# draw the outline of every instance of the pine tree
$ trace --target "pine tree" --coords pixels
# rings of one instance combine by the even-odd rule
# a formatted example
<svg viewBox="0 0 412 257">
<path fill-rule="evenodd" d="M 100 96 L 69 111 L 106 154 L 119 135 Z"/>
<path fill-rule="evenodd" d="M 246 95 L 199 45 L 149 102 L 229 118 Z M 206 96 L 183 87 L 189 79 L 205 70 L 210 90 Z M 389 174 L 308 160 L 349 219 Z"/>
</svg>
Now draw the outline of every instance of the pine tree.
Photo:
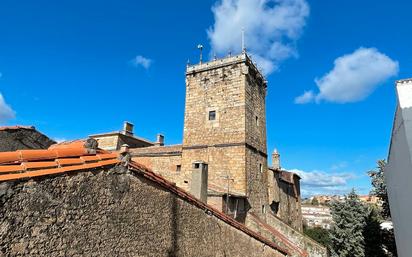
<svg viewBox="0 0 412 257">
<path fill-rule="evenodd" d="M 371 194 L 376 196 L 381 200 L 382 204 L 382 208 L 381 215 L 386 219 L 390 218 L 390 213 L 389 202 L 387 193 L 387 189 L 384 176 L 384 171 L 386 163 L 386 161 L 384 160 L 378 160 L 377 163 L 377 168 L 374 170 L 369 171 L 368 174 L 371 178 L 372 187 Z"/>
<path fill-rule="evenodd" d="M 371 178 L 372 188 L 371 194 L 376 196 L 380 199 L 382 203 L 381 214 L 384 219 L 390 220 L 391 218 L 389 203 L 387 192 L 387 189 L 385 181 L 384 173 L 386 162 L 385 160 L 377 160 L 377 168 L 368 172 L 368 174 Z M 388 230 L 381 230 L 382 242 L 386 250 L 388 251 L 387 256 L 397 257 L 395 238 L 394 236 L 394 232 L 393 228 Z"/>
<path fill-rule="evenodd" d="M 365 245 L 363 231 L 365 224 L 365 220 L 367 211 L 367 207 L 360 201 L 354 190 L 353 190 L 345 197 L 345 201 L 341 202 L 336 201 L 332 203 L 331 208 L 332 215 L 334 222 L 330 233 L 332 244 L 332 251 L 335 256 L 344 257 L 366 257 L 364 247 Z"/>
<path fill-rule="evenodd" d="M 374 207 L 369 207 L 369 213 L 366 218 L 365 222 L 365 226 L 363 230 L 363 234 L 365 242 L 365 256 L 382 257 L 386 257 L 387 255 L 383 249 L 383 239 L 384 241 L 382 230 L 380 226 L 381 220 L 378 210 Z"/>
</svg>

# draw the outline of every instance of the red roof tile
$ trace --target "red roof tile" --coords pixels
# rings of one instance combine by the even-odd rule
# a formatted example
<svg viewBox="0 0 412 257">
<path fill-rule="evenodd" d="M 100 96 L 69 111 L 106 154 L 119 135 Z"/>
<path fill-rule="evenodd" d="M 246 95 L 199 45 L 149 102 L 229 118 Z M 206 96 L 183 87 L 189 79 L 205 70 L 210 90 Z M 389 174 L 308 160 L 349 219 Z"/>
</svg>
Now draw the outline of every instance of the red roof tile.
<svg viewBox="0 0 412 257">
<path fill-rule="evenodd" d="M 70 171 L 82 170 L 116 164 L 120 162 L 118 158 L 118 153 L 111 153 L 107 151 L 96 149 L 96 145 L 87 140 L 81 140 L 79 141 L 65 142 L 61 144 L 52 145 L 48 150 L 20 150 L 13 152 L 4 152 L 0 153 L 0 181 L 5 181 L 39 176 L 62 173 Z"/>
</svg>

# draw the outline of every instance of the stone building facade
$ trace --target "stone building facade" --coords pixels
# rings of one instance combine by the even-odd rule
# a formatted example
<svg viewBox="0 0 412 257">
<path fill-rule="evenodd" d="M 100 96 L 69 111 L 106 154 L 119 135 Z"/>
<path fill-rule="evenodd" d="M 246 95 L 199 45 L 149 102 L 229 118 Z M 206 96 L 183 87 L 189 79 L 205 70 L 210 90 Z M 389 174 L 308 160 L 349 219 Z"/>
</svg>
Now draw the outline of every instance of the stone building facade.
<svg viewBox="0 0 412 257">
<path fill-rule="evenodd" d="M 186 67 L 186 95 L 183 144 L 171 146 L 156 146 L 131 149 L 133 159 L 146 165 L 166 178 L 174 182 L 180 187 L 189 191 L 191 184 L 191 177 L 194 162 L 201 161 L 208 164 L 208 203 L 220 210 L 238 214 L 252 211 L 263 217 L 265 212 L 272 211 L 276 206 L 276 215 L 287 220 L 289 225 L 301 230 L 301 224 L 299 177 L 295 176 L 290 180 L 284 179 L 289 173 L 276 168 L 269 169 L 267 163 L 266 122 L 266 99 L 267 83 L 245 52 L 244 54 Z M 279 158 L 273 162 L 279 162 Z"/>
<path fill-rule="evenodd" d="M 133 131 L 134 126 L 132 123 L 125 121 L 123 125 L 123 129 L 119 131 L 116 131 L 91 135 L 89 137 L 93 139 L 97 140 L 100 148 L 106 150 L 112 151 L 119 150 L 123 145 L 127 145 L 132 148 L 147 147 L 158 145 L 163 145 L 163 141 L 164 139 L 162 135 L 158 135 L 158 142 L 152 142 L 146 139 L 136 136 Z"/>
<path fill-rule="evenodd" d="M 239 55 L 192 66 L 188 66 L 186 72 L 186 96 L 183 145 L 173 146 L 171 152 L 169 146 L 132 149 L 133 159 L 144 164 L 175 182 L 181 188 L 189 190 L 191 185 L 191 176 L 194 162 L 201 161 L 208 164 L 208 182 L 210 186 L 210 202 L 219 209 L 232 205 L 242 206 L 241 213 L 251 208 L 257 213 L 264 213 L 269 207 L 268 202 L 268 181 L 265 102 L 267 85 L 265 80 L 246 53 Z"/>
<path fill-rule="evenodd" d="M 209 182 L 221 188 L 232 190 L 238 194 L 246 196 L 251 209 L 258 213 L 265 211 L 267 202 L 267 168 L 265 108 L 266 88 L 266 82 L 247 55 L 239 55 L 188 67 L 186 73 L 186 96 L 183 143 L 182 148 L 182 173 L 189 181 L 193 162 L 199 160 L 208 163 Z"/>
<path fill-rule="evenodd" d="M 327 256 L 326 249 L 302 235 L 302 222 L 300 188 L 300 176 L 280 169 L 279 154 L 273 162 L 275 167 L 268 168 L 266 134 L 266 99 L 267 83 L 246 53 L 238 55 L 190 66 L 186 70 L 186 96 L 183 141 L 182 145 L 164 146 L 156 146 L 129 149 L 133 160 L 146 166 L 186 191 L 191 192 L 194 182 L 192 178 L 197 164 L 202 163 L 208 166 L 207 187 L 207 204 L 244 224 L 259 234 L 266 231 L 260 224 L 268 225 L 267 234 L 279 230 L 286 233 L 291 245 L 299 244 L 302 248 L 291 255 L 300 256 L 302 250 L 312 256 Z"/>
</svg>

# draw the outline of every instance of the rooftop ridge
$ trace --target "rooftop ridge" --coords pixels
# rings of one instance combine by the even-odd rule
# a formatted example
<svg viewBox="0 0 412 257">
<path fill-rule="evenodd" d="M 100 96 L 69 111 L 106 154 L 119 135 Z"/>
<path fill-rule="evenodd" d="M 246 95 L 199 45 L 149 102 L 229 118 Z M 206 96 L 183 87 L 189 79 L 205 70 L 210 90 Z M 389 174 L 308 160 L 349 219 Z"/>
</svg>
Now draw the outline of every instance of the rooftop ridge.
<svg viewBox="0 0 412 257">
<path fill-rule="evenodd" d="M 16 125 L 15 125 L 13 126 L 0 126 L 0 131 L 7 130 L 13 130 L 22 129 L 35 130 L 35 127 L 33 126 Z"/>
<path fill-rule="evenodd" d="M 404 79 L 396 80 L 396 84 L 400 84 L 398 83 L 402 84 L 410 82 L 412 82 L 412 78 L 408 78 Z"/>
</svg>

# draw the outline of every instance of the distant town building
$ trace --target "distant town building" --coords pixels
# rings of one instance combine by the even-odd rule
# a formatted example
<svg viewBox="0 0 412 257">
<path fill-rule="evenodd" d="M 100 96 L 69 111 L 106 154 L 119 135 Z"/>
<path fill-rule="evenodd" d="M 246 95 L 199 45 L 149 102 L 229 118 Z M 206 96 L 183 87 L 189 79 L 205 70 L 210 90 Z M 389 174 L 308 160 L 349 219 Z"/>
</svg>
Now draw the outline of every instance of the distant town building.
<svg viewBox="0 0 412 257">
<path fill-rule="evenodd" d="M 315 195 L 306 200 L 305 203 L 314 203 L 322 205 L 326 205 L 334 201 L 342 201 L 346 198 L 344 196 L 338 195 Z"/>
<path fill-rule="evenodd" d="M 359 198 L 362 202 L 369 204 L 377 205 L 381 205 L 381 201 L 380 200 L 377 196 L 371 195 L 360 195 Z"/>
<path fill-rule="evenodd" d="M 330 229 L 333 223 L 333 220 L 330 209 L 328 206 L 318 205 L 319 206 L 311 205 L 302 205 L 302 210 L 303 222 L 309 227 L 320 227 L 326 229 Z"/>
</svg>

